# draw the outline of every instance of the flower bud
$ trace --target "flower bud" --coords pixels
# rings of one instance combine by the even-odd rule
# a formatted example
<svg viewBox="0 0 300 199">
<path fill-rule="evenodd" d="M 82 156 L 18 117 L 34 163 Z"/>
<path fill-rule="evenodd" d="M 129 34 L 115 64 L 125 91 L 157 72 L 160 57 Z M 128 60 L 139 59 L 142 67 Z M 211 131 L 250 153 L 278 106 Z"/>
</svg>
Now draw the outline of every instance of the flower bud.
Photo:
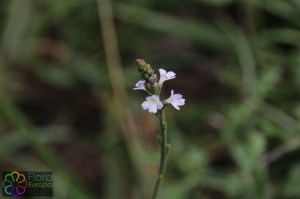
<svg viewBox="0 0 300 199">
<path fill-rule="evenodd" d="M 144 61 L 145 60 L 138 59 L 137 58 L 136 63 L 138 67 L 138 70 L 141 76 L 141 78 L 151 85 L 155 82 L 157 81 L 157 76 L 154 72 L 154 71 L 151 66 Z M 146 87 L 147 89 L 147 86 Z"/>
<path fill-rule="evenodd" d="M 139 65 L 144 65 L 145 63 L 145 61 L 140 59 L 136 59 L 136 64 Z"/>
<path fill-rule="evenodd" d="M 149 75 L 147 73 L 143 73 L 142 76 L 143 79 L 149 79 Z"/>
<path fill-rule="evenodd" d="M 156 74 L 152 74 L 150 78 L 149 76 L 149 82 L 153 84 L 154 83 L 156 83 L 157 79 L 157 75 Z"/>
<path fill-rule="evenodd" d="M 146 89 L 150 91 L 152 90 L 152 85 L 149 83 L 146 84 Z"/>
</svg>

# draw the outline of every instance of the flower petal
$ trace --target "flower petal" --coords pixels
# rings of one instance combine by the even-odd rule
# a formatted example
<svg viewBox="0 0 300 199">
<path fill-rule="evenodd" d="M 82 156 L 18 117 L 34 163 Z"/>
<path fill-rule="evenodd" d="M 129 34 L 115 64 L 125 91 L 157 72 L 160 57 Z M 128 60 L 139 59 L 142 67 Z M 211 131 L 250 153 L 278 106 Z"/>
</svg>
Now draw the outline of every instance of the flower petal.
<svg viewBox="0 0 300 199">
<path fill-rule="evenodd" d="M 141 107 L 145 110 L 149 108 L 150 106 L 150 105 L 149 101 L 144 101 L 141 106 L 143 106 Z"/>
<path fill-rule="evenodd" d="M 142 80 L 138 81 L 135 85 L 136 87 L 132 89 L 135 90 L 146 90 L 145 87 L 145 80 Z"/>
<path fill-rule="evenodd" d="M 185 99 L 182 99 L 178 100 L 178 103 L 176 103 L 180 106 L 185 105 Z"/>
<path fill-rule="evenodd" d="M 167 72 L 166 76 L 167 74 L 168 79 L 172 79 L 176 77 L 176 74 L 172 71 L 171 71 Z"/>
<path fill-rule="evenodd" d="M 147 96 L 149 97 L 146 97 L 147 102 L 148 101 L 152 99 L 152 96 Z"/>
<path fill-rule="evenodd" d="M 174 94 L 173 97 L 174 99 L 178 99 L 177 100 L 182 98 L 182 95 L 180 94 Z"/>
<path fill-rule="evenodd" d="M 172 71 L 167 72 L 167 71 L 163 69 L 159 69 L 160 77 L 159 84 L 162 85 L 164 81 L 168 80 L 173 79 L 176 77 L 176 74 Z"/>
<path fill-rule="evenodd" d="M 159 72 L 161 76 L 164 75 L 168 74 L 167 73 L 166 70 L 162 69 L 159 69 Z"/>
<path fill-rule="evenodd" d="M 163 104 L 160 100 L 157 105 L 157 107 L 160 111 L 162 109 L 164 105 Z"/>
<path fill-rule="evenodd" d="M 175 109 L 180 110 L 179 106 L 177 104 L 173 103 L 172 105 Z"/>
<path fill-rule="evenodd" d="M 150 106 L 149 108 L 149 112 L 152 113 L 156 113 L 157 111 L 157 107 L 155 106 Z"/>
</svg>

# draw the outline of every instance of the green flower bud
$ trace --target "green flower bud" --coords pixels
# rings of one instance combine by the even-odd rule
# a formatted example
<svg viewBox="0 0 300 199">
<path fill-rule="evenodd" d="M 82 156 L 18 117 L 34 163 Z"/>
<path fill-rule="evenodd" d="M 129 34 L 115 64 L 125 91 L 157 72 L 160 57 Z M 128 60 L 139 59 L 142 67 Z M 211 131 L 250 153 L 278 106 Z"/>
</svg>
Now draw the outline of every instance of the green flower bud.
<svg viewBox="0 0 300 199">
<path fill-rule="evenodd" d="M 144 79 L 149 79 L 149 75 L 147 73 L 143 73 L 142 76 Z"/>
<path fill-rule="evenodd" d="M 146 81 L 148 83 L 150 83 L 150 87 L 153 83 L 157 82 L 157 76 L 154 72 L 154 71 L 149 64 L 147 64 L 144 60 L 138 59 L 137 58 L 136 63 L 138 67 L 138 70 L 140 74 L 142 79 Z"/>
</svg>

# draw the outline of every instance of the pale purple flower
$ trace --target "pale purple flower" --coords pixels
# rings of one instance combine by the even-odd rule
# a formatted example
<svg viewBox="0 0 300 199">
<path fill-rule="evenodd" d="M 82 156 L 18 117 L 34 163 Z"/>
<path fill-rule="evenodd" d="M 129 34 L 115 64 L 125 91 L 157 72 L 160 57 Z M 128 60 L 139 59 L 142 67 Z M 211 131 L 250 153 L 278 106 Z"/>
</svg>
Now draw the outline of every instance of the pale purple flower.
<svg viewBox="0 0 300 199">
<path fill-rule="evenodd" d="M 161 86 L 163 82 L 167 80 L 174 79 L 176 76 L 176 74 L 172 71 L 167 72 L 167 71 L 163 69 L 159 69 L 160 77 L 159 83 Z"/>
<path fill-rule="evenodd" d="M 135 90 L 146 90 L 145 87 L 145 80 L 142 80 L 138 81 L 135 85 L 136 87 L 132 89 Z"/>
<path fill-rule="evenodd" d="M 160 101 L 159 96 L 155 95 L 151 95 L 153 96 L 149 96 L 145 99 L 147 100 L 143 102 L 141 106 L 142 106 L 144 110 L 147 110 L 147 108 L 150 113 L 155 113 L 158 111 L 156 110 L 161 110 L 163 107 L 163 103 Z"/>
<path fill-rule="evenodd" d="M 180 110 L 179 106 L 183 106 L 185 103 L 185 99 L 181 97 L 183 96 L 180 94 L 174 94 L 174 92 L 175 91 L 171 90 L 171 96 L 167 99 L 165 101 L 166 103 L 170 103 L 175 109 Z"/>
</svg>

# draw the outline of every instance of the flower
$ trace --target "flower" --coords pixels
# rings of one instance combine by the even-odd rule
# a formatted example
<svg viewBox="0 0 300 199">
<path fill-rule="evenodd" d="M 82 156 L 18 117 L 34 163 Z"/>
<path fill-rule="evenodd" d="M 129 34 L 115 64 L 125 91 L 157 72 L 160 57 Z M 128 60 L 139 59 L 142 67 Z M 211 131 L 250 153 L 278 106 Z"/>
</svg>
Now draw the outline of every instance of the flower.
<svg viewBox="0 0 300 199">
<path fill-rule="evenodd" d="M 159 83 L 161 86 L 163 82 L 167 80 L 174 79 L 176 76 L 176 74 L 172 71 L 167 72 L 167 71 L 163 69 L 159 69 L 160 77 Z"/>
<path fill-rule="evenodd" d="M 159 96 L 155 95 L 150 96 L 146 97 L 146 101 L 143 102 L 141 106 L 142 106 L 145 111 L 147 108 L 150 113 L 155 113 L 158 111 L 156 110 L 161 110 L 163 107 L 163 103 L 160 101 Z"/>
<path fill-rule="evenodd" d="M 136 87 L 132 89 L 135 90 L 146 90 L 145 87 L 145 80 L 142 80 L 138 81 L 135 85 Z"/>
<path fill-rule="evenodd" d="M 175 109 L 180 110 L 179 106 L 183 106 L 185 103 L 185 99 L 181 97 L 183 96 L 180 94 L 174 94 L 174 92 L 175 91 L 171 90 L 171 96 L 167 99 L 165 101 L 166 103 L 170 103 Z"/>
<path fill-rule="evenodd" d="M 13 197 L 17 197 L 23 195 L 25 192 L 28 185 L 28 181 L 26 179 L 24 174 L 21 174 L 15 171 L 14 172 L 7 174 L 6 174 L 3 182 L 2 185 L 4 189 L 5 194 L 9 195 Z"/>
</svg>

